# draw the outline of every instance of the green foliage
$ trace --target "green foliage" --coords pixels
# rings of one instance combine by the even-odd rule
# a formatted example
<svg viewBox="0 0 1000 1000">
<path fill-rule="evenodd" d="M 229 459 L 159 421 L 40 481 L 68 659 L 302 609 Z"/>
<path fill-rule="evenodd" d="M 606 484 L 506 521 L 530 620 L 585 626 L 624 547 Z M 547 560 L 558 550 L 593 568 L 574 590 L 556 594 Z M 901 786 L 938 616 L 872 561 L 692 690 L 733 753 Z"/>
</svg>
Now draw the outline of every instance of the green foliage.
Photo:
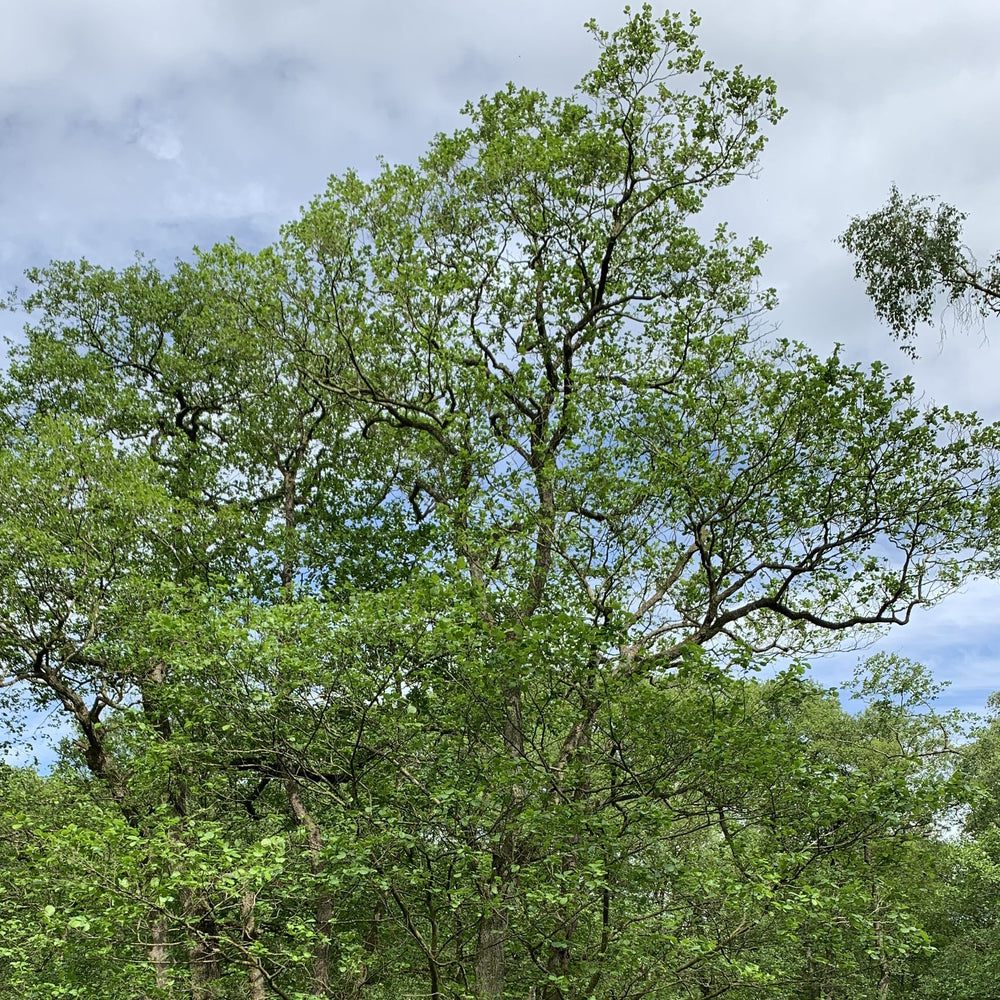
<svg viewBox="0 0 1000 1000">
<path fill-rule="evenodd" d="M 995 256 L 985 268 L 980 267 L 962 240 L 962 224 L 967 216 L 952 206 L 927 197 L 912 196 L 905 199 L 894 185 L 885 207 L 865 217 L 854 217 L 839 241 L 855 258 L 855 276 L 863 281 L 879 318 L 887 323 L 907 353 L 916 356 L 912 342 L 919 324 L 933 324 L 933 306 L 942 296 L 964 316 L 987 315 L 1000 313 L 1000 256 Z"/>
<path fill-rule="evenodd" d="M 466 127 L 435 139 L 416 166 L 385 166 L 373 180 L 337 176 L 274 245 L 254 254 L 224 243 L 165 273 L 142 260 L 120 271 L 64 262 L 31 273 L 30 321 L 1 384 L 0 492 L 13 498 L 0 522 L 0 667 L 4 682 L 71 726 L 54 773 L 8 770 L 0 824 L 7 898 L 0 975 L 16 996 L 297 997 L 601 998 L 828 995 L 832 981 L 878 998 L 933 947 L 905 872 L 939 848 L 940 819 L 971 797 L 964 774 L 951 766 L 961 720 L 932 711 L 932 685 L 916 666 L 892 658 L 870 661 L 858 687 L 870 706 L 854 717 L 808 679 L 800 658 L 895 624 L 996 562 L 996 427 L 944 407 L 922 407 L 912 383 L 760 332 L 774 294 L 758 286 L 763 244 L 695 224 L 710 191 L 756 169 L 767 128 L 782 117 L 772 81 L 708 63 L 683 20 L 642 8 L 614 33 L 590 26 L 601 54 L 568 99 L 512 87 L 466 107 Z"/>
</svg>

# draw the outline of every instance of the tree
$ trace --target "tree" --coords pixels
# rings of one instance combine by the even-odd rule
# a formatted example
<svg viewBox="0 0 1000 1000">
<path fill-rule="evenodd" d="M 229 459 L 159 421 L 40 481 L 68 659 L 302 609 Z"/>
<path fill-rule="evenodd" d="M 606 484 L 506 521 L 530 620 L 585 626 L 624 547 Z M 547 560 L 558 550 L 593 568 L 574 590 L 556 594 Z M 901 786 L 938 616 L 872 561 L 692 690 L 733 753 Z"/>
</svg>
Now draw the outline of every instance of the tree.
<svg viewBox="0 0 1000 1000">
<path fill-rule="evenodd" d="M 774 948 L 781 971 L 756 960 L 776 935 L 799 932 L 819 946 L 825 912 L 843 933 L 821 939 L 825 968 L 877 937 L 884 963 L 921 944 L 921 929 L 887 914 L 872 867 L 894 854 L 900 826 L 927 824 L 940 784 L 923 785 L 920 750 L 905 748 L 876 781 L 866 765 L 883 733 L 854 728 L 857 761 L 810 749 L 816 714 L 840 712 L 791 670 L 763 684 L 751 672 L 898 624 L 995 560 L 998 427 L 942 407 L 920 407 L 912 382 L 763 333 L 773 294 L 757 286 L 764 247 L 719 227 L 707 241 L 693 224 L 711 190 L 755 169 L 767 128 L 781 117 L 772 80 L 714 67 L 697 47 L 692 23 L 643 8 L 614 33 L 590 26 L 601 54 L 568 99 L 511 87 L 466 108 L 467 127 L 435 139 L 419 164 L 339 177 L 260 254 L 223 244 L 164 274 L 144 261 L 119 271 L 61 262 L 32 273 L 27 336 L 3 381 L 2 493 L 20 498 L 2 521 L 0 651 L 4 680 L 70 717 L 80 738 L 64 754 L 84 804 L 99 801 L 117 869 L 106 890 L 125 894 L 151 935 L 128 943 L 146 954 L 154 988 L 200 999 L 227 991 L 262 996 L 626 998 L 753 993 L 813 962 Z"/>
<path fill-rule="evenodd" d="M 966 216 L 951 205 L 926 197 L 914 196 L 904 199 L 894 185 L 885 206 L 869 216 L 854 217 L 839 241 L 855 258 L 855 277 L 864 280 L 878 317 L 889 325 L 892 334 L 902 342 L 904 350 L 915 356 L 912 340 L 920 323 L 931 323 L 934 304 L 942 297 L 963 319 L 1000 314 L 1000 254 L 995 254 L 985 266 L 981 266 L 962 241 L 962 224 Z"/>
</svg>

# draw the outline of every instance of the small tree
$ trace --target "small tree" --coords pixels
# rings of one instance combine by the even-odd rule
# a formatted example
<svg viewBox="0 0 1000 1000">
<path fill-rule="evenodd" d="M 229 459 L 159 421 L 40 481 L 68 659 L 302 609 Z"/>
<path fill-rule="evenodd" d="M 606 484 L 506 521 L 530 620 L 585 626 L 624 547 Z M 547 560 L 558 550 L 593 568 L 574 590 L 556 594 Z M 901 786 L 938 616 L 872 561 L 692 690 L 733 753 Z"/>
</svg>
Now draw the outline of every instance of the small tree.
<svg viewBox="0 0 1000 1000">
<path fill-rule="evenodd" d="M 904 199 L 894 185 L 886 206 L 868 216 L 854 217 L 839 241 L 855 258 L 855 275 L 864 282 L 879 318 L 888 324 L 893 335 L 900 340 L 905 351 L 915 357 L 913 342 L 919 324 L 932 322 L 934 304 L 943 298 L 963 320 L 1000 314 L 1000 254 L 994 255 L 986 266 L 981 266 L 962 241 L 962 224 L 966 216 L 950 205 L 927 197 L 914 196 Z"/>
</svg>

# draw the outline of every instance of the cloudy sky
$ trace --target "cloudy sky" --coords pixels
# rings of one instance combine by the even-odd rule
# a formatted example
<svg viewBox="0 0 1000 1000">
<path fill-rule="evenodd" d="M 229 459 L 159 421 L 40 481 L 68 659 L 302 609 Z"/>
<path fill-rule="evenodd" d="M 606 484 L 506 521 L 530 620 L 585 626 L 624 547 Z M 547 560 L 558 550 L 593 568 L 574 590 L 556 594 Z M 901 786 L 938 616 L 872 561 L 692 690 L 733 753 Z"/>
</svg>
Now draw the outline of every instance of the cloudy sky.
<svg viewBox="0 0 1000 1000">
<path fill-rule="evenodd" d="M 163 264 L 230 235 L 252 248 L 264 244 L 336 173 L 350 167 L 371 174 L 379 154 L 397 162 L 416 158 L 432 133 L 457 127 L 461 103 L 513 81 L 552 92 L 568 92 L 593 59 L 595 48 L 581 25 L 591 15 L 610 28 L 623 20 L 619 0 L 369 0 L 351 3 L 316 0 L 36 0 L 6 9 L 0 41 L 0 289 L 16 285 L 24 268 L 55 258 L 86 256 L 97 262 L 121 266 L 139 250 Z M 900 372 L 912 370 L 929 398 L 1000 417 L 1000 326 L 952 336 L 939 348 L 936 330 L 924 334 L 922 360 L 913 365 L 900 354 L 874 320 L 846 256 L 833 242 L 853 215 L 878 208 L 893 181 L 905 192 L 936 194 L 968 211 L 967 242 L 984 259 L 1000 245 L 1000 126 L 1000 3 L 985 0 L 702 0 L 700 37 L 711 59 L 775 77 L 788 114 L 772 137 L 759 179 L 743 182 L 713 200 L 709 209 L 746 236 L 758 235 L 773 247 L 765 275 L 783 300 L 777 316 L 783 334 L 823 348 L 839 340 L 857 358 L 885 357 Z M 921 660 L 952 683 L 950 702 L 978 708 L 1000 683 L 1000 584 L 981 582 L 949 600 L 882 644 Z M 856 655 L 819 666 L 820 677 L 833 684 L 850 669 Z M 17 336 L 18 319 L 0 312 L 0 333 Z"/>
</svg>

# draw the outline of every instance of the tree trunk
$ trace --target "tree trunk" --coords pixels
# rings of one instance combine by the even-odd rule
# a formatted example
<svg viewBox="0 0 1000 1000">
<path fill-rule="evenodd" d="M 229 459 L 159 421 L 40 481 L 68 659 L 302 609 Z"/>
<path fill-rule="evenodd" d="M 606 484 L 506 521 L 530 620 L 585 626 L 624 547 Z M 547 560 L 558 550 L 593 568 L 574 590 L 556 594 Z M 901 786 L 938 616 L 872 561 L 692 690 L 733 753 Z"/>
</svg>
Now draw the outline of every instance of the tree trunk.
<svg viewBox="0 0 1000 1000">
<path fill-rule="evenodd" d="M 266 1000 L 266 976 L 258 957 L 254 954 L 252 947 L 257 937 L 254 913 L 256 898 L 252 892 L 246 891 L 240 896 L 240 906 L 243 929 L 243 942 L 245 951 L 248 980 L 248 1000 Z"/>
<path fill-rule="evenodd" d="M 887 1000 L 891 981 L 891 965 L 885 949 L 883 922 L 880 915 L 883 908 L 879 885 L 870 843 L 866 840 L 863 845 L 863 855 L 870 872 L 870 892 L 872 904 L 873 928 L 875 932 L 879 978 L 877 986 L 877 994 L 878 1000 Z"/>
<path fill-rule="evenodd" d="M 495 1000 L 503 996 L 506 984 L 506 946 L 509 922 L 508 904 L 513 891 L 515 877 L 511 870 L 515 853 L 515 836 L 512 828 L 512 817 L 518 814 L 524 798 L 524 789 L 518 785 L 511 787 L 511 800 L 507 825 L 493 858 L 491 877 L 482 888 L 484 911 L 479 927 L 473 965 L 475 980 L 475 995 L 478 1000 Z M 503 736 L 509 758 L 516 761 L 524 757 L 523 717 L 520 685 L 514 684 L 504 692 L 504 715 Z"/>
<path fill-rule="evenodd" d="M 318 940 L 313 953 L 313 991 L 315 996 L 324 997 L 329 994 L 330 974 L 330 939 L 332 926 L 333 900 L 329 890 L 320 889 L 314 904 L 315 923 Z M 322 831 L 303 803 L 297 783 L 290 778 L 286 786 L 289 801 L 296 823 L 306 830 L 310 869 L 313 875 L 319 877 L 322 873 Z"/>
<path fill-rule="evenodd" d="M 492 902 L 491 908 L 484 917 L 480 925 L 474 962 L 475 984 L 475 995 L 478 1000 L 499 1000 L 503 995 L 505 987 L 505 967 L 508 920 L 507 913 Z"/>
<path fill-rule="evenodd" d="M 192 944 L 189 951 L 189 965 L 191 981 L 191 1000 L 215 1000 L 217 993 L 215 986 L 222 974 L 221 958 L 212 940 L 199 937 Z"/>
<path fill-rule="evenodd" d="M 162 917 L 158 917 L 153 920 L 151 928 L 151 942 L 149 950 L 149 960 L 154 972 L 154 981 L 157 991 L 164 992 L 169 988 L 169 961 L 167 948 L 168 942 L 168 929 L 166 921 Z"/>
</svg>

